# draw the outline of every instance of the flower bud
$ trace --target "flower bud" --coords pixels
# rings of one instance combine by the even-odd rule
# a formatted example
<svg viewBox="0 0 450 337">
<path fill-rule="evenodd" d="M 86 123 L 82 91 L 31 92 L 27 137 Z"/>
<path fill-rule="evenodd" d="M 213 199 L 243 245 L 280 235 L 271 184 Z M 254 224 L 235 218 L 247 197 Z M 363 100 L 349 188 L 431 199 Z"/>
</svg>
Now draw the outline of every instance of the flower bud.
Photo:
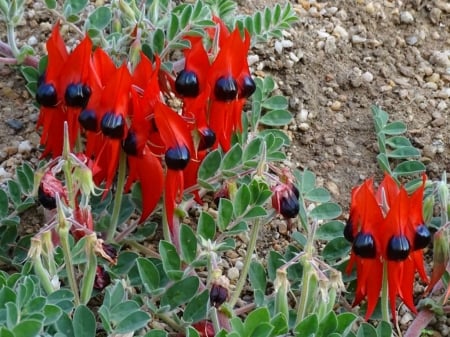
<svg viewBox="0 0 450 337">
<path fill-rule="evenodd" d="M 94 285 L 93 284 L 94 289 L 98 290 L 102 290 L 108 286 L 111 282 L 110 276 L 102 266 L 97 266 L 96 271 Z"/>
<path fill-rule="evenodd" d="M 441 278 L 445 272 L 450 259 L 450 252 L 449 237 L 448 233 L 446 229 L 442 229 L 434 234 L 433 255 L 433 268 L 430 282 L 424 294 L 430 293 L 435 285 Z"/>
<path fill-rule="evenodd" d="M 133 22 L 136 22 L 135 12 L 133 10 L 127 2 L 123 0 L 119 0 L 119 7 L 120 11 L 124 14 L 125 18 Z"/>
<path fill-rule="evenodd" d="M 210 302 L 214 307 L 218 308 L 228 299 L 229 295 L 229 281 L 222 273 L 220 269 L 215 269 L 212 274 L 212 283 L 210 291 Z"/>
<path fill-rule="evenodd" d="M 276 276 L 274 281 L 275 297 L 275 313 L 280 313 L 284 314 L 285 318 L 288 320 L 289 316 L 288 293 L 290 286 L 287 276 L 287 271 L 284 269 L 277 269 Z"/>
</svg>

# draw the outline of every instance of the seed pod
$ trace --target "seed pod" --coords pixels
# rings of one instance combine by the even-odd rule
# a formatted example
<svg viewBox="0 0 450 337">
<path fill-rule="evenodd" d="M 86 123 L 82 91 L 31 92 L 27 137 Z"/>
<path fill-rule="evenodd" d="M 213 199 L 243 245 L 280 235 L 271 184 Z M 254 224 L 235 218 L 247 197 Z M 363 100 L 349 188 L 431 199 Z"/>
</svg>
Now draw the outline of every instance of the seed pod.
<svg viewBox="0 0 450 337">
<path fill-rule="evenodd" d="M 178 75 L 175 81 L 175 89 L 177 93 L 185 97 L 197 97 L 200 91 L 198 78 L 195 72 L 187 70 L 182 70 Z"/>
<path fill-rule="evenodd" d="M 91 89 L 89 86 L 79 83 L 76 84 L 72 83 L 66 88 L 65 95 L 65 101 L 68 106 L 72 107 L 85 108 L 88 102 L 91 95 Z"/>
<path fill-rule="evenodd" d="M 408 256 L 410 252 L 410 244 L 406 236 L 402 235 L 395 235 L 390 238 L 388 243 L 387 250 L 387 256 L 388 260 L 395 261 L 401 261 L 405 260 Z"/>
<path fill-rule="evenodd" d="M 221 101 L 230 101 L 236 99 L 238 92 L 238 87 L 236 81 L 233 77 L 229 76 L 225 77 L 221 77 L 216 81 L 214 89 L 214 93 L 217 99 Z"/>
<path fill-rule="evenodd" d="M 374 240 L 372 235 L 368 233 L 360 232 L 356 235 L 354 242 L 353 243 L 353 250 L 355 254 L 363 258 L 375 258 L 376 254 L 376 249 Z"/>
</svg>

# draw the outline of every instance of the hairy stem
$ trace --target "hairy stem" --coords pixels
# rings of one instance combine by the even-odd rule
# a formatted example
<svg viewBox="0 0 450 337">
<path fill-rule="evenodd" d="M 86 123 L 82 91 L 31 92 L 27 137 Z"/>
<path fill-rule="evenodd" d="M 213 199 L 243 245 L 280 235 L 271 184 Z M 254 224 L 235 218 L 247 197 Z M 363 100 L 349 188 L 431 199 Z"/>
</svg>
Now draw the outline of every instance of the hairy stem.
<svg viewBox="0 0 450 337">
<path fill-rule="evenodd" d="M 381 304 L 382 320 L 386 321 L 386 322 L 390 323 L 389 316 L 389 306 L 388 285 L 388 278 L 387 261 L 384 261 L 383 266 L 382 286 L 381 295 Z"/>
</svg>

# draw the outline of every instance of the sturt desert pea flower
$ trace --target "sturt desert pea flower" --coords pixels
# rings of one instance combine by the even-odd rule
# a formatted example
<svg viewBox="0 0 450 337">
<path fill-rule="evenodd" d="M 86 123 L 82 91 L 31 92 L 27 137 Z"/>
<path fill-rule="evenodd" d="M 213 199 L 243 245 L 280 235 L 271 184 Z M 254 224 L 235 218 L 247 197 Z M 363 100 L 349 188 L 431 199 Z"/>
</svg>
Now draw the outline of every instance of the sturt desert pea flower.
<svg viewBox="0 0 450 337">
<path fill-rule="evenodd" d="M 279 181 L 276 185 L 272 187 L 272 207 L 280 214 L 286 219 L 289 231 L 291 228 L 291 219 L 296 218 L 298 214 L 300 209 L 299 200 L 299 191 L 293 182 L 293 178 L 288 171 L 281 171 L 279 174 Z"/>
<path fill-rule="evenodd" d="M 400 187 L 391 176 L 386 174 L 376 193 L 373 187 L 373 180 L 369 179 L 359 186 L 353 189 L 350 210 L 350 216 L 344 231 L 344 236 L 353 244 L 351 257 L 347 269 L 348 273 L 356 263 L 357 277 L 357 286 L 354 305 L 358 305 L 367 296 L 367 304 L 366 319 L 371 317 L 379 298 L 383 280 L 383 271 L 387 272 L 387 276 L 389 299 L 393 319 L 396 320 L 395 302 L 398 295 L 413 313 L 417 311 L 413 302 L 413 292 L 414 276 L 416 269 L 424 282 L 428 281 L 423 264 L 422 250 L 431 239 L 423 220 L 422 209 L 423 192 L 425 184 L 425 177 L 423 177 L 423 184 L 413 193 L 409 197 L 404 187 Z M 382 267 L 386 263 L 386 268 Z"/>
<path fill-rule="evenodd" d="M 56 178 L 50 170 L 45 172 L 41 179 L 38 189 L 38 200 L 41 205 L 45 208 L 51 210 L 56 208 L 56 196 L 57 192 L 67 203 L 67 191 L 59 179 Z"/>
</svg>

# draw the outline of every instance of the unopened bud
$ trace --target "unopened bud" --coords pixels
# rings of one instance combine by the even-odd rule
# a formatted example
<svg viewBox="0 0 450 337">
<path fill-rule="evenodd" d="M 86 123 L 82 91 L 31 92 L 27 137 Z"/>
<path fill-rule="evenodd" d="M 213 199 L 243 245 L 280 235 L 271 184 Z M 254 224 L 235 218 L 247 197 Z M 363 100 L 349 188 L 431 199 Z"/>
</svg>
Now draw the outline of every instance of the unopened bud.
<svg viewBox="0 0 450 337">
<path fill-rule="evenodd" d="M 136 19 L 135 14 L 133 10 L 127 2 L 123 0 L 119 0 L 119 7 L 120 11 L 124 14 L 125 18 L 131 21 L 132 22 L 136 22 Z"/>
<path fill-rule="evenodd" d="M 290 286 L 287 276 L 287 271 L 284 269 L 277 269 L 276 276 L 274 281 L 275 297 L 275 313 L 282 313 L 287 320 L 289 317 L 288 293 Z"/>
<path fill-rule="evenodd" d="M 435 198 L 433 194 L 431 194 L 424 199 L 423 206 L 423 211 L 424 221 L 425 223 L 429 223 L 431 220 L 433 216 L 434 206 L 435 202 Z"/>
<path fill-rule="evenodd" d="M 220 276 L 214 279 L 214 275 L 213 278 L 212 285 L 210 291 L 210 302 L 214 307 L 219 308 L 224 302 L 228 300 L 229 294 L 229 280 L 223 275 Z"/>
<path fill-rule="evenodd" d="M 449 236 L 447 230 L 443 228 L 434 234 L 433 255 L 433 268 L 430 282 L 425 292 L 426 295 L 432 290 L 435 285 L 441 278 L 445 272 L 450 259 L 450 255 Z"/>
</svg>

